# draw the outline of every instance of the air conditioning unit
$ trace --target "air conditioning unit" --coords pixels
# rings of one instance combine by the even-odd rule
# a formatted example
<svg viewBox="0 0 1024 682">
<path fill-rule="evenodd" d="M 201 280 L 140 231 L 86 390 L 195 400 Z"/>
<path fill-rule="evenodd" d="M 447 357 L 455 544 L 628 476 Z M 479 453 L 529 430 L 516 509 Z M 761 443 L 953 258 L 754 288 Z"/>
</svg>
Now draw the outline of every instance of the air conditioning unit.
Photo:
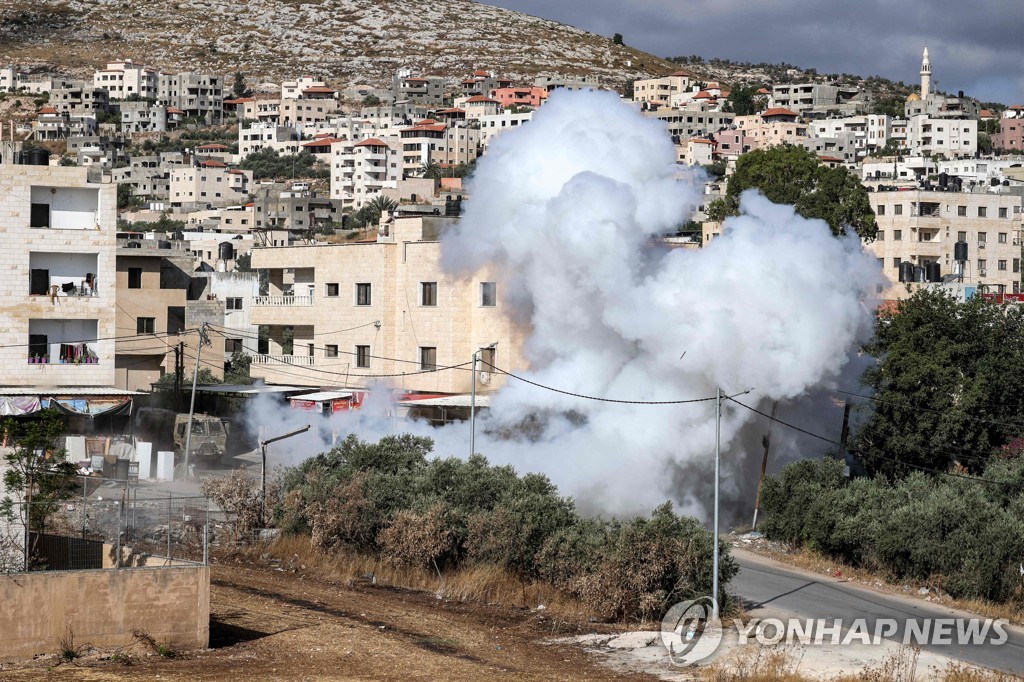
<svg viewBox="0 0 1024 682">
<path fill-rule="evenodd" d="M 979 242 L 977 246 L 978 249 L 984 249 L 985 247 L 985 242 Z"/>
<path fill-rule="evenodd" d="M 478 379 L 480 384 L 485 385 L 489 385 L 491 378 L 491 372 L 482 371 L 478 373 Z"/>
<path fill-rule="evenodd" d="M 985 277 L 986 275 L 986 271 L 985 269 L 981 269 L 980 271 L 979 269 L 979 277 Z"/>
</svg>

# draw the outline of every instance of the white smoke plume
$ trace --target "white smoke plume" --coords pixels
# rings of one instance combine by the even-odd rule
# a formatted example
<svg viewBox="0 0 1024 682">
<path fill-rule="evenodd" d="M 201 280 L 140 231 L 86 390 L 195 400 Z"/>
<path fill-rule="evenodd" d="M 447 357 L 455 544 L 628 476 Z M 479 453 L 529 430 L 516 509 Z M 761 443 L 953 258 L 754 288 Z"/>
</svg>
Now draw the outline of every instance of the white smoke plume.
<svg viewBox="0 0 1024 682">
<path fill-rule="evenodd" d="M 775 205 L 753 192 L 742 196 L 741 216 L 727 221 L 722 235 L 700 250 L 666 249 L 651 240 L 684 224 L 701 198 L 701 172 L 681 167 L 662 123 L 644 117 L 610 93 L 556 92 L 527 126 L 497 136 L 477 166 L 465 215 L 443 244 L 444 266 L 453 273 L 468 274 L 487 264 L 497 271 L 502 303 L 529 331 L 525 352 L 531 366 L 518 372 L 536 382 L 581 394 L 636 401 L 683 400 L 752 390 L 740 400 L 763 409 L 773 400 L 795 401 L 840 376 L 871 319 L 863 299 L 881 278 L 880 270 L 855 237 L 835 239 L 824 222 L 797 217 L 792 207 Z M 477 426 L 477 450 L 494 462 L 548 474 L 564 494 L 575 495 L 582 509 L 605 513 L 638 513 L 670 498 L 685 512 L 703 517 L 715 439 L 715 402 L 676 405 L 632 405 L 586 400 L 548 391 L 512 379 L 492 400 L 490 413 Z M 758 469 L 764 419 L 727 402 L 723 408 L 722 441 L 726 498 L 735 497 L 752 469 L 745 457 L 755 451 Z M 468 455 L 468 425 L 458 424 L 438 430 L 419 425 L 401 429 L 434 437 L 438 456 Z M 391 431 L 392 425 L 365 415 L 338 427 L 370 439 Z M 549 415 L 543 435 L 529 440 L 506 438 L 523 419 L 538 413 Z"/>
</svg>

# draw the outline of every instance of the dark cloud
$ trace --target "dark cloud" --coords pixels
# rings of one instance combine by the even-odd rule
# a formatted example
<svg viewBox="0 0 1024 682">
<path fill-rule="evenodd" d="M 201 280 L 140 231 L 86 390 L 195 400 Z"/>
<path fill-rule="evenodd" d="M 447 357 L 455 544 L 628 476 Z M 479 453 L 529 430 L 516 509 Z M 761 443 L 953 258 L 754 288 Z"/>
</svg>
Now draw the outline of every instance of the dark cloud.
<svg viewBox="0 0 1024 682">
<path fill-rule="evenodd" d="M 744 0 L 568 0 L 488 0 L 491 4 L 570 24 L 602 35 L 624 34 L 626 43 L 663 57 L 694 54 L 756 62 L 786 62 L 827 72 L 879 75 L 916 84 L 922 49 L 928 44 L 937 87 L 950 92 L 961 90 L 982 100 L 1024 104 L 1024 3 L 1019 0 L 984 0 L 969 3 L 958 0 L 773 0 L 769 2 Z"/>
</svg>

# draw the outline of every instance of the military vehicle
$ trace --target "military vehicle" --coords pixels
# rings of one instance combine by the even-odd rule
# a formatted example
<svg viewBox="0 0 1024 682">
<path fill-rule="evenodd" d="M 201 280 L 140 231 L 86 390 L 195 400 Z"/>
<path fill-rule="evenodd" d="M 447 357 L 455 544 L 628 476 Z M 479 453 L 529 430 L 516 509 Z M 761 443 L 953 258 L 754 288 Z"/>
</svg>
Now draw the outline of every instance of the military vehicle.
<svg viewBox="0 0 1024 682">
<path fill-rule="evenodd" d="M 216 464 L 225 454 L 229 427 L 227 421 L 221 418 L 204 414 L 194 414 L 192 421 L 192 432 L 189 444 L 190 451 L 189 456 L 190 463 L 199 464 Z M 181 456 L 185 452 L 186 442 L 186 430 L 189 418 L 188 414 L 176 414 L 174 424 L 174 443 L 176 452 Z"/>
</svg>

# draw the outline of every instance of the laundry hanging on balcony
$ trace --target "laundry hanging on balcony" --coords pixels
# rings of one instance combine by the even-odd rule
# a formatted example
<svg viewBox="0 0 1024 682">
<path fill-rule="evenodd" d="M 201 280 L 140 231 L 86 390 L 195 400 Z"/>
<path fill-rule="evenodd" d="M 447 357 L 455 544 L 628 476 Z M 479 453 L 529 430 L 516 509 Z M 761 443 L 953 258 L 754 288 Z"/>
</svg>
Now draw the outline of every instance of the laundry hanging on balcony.
<svg viewBox="0 0 1024 682">
<path fill-rule="evenodd" d="M 42 409 L 41 402 L 38 397 L 30 396 L 22 397 L 6 396 L 0 398 L 0 415 L 5 416 L 16 416 L 32 414 L 38 412 Z"/>
<path fill-rule="evenodd" d="M 129 416 L 132 412 L 133 400 L 129 398 L 102 398 L 92 399 L 48 398 L 43 400 L 43 407 L 53 408 L 70 415 L 82 415 L 91 417 L 106 416 Z"/>
</svg>

